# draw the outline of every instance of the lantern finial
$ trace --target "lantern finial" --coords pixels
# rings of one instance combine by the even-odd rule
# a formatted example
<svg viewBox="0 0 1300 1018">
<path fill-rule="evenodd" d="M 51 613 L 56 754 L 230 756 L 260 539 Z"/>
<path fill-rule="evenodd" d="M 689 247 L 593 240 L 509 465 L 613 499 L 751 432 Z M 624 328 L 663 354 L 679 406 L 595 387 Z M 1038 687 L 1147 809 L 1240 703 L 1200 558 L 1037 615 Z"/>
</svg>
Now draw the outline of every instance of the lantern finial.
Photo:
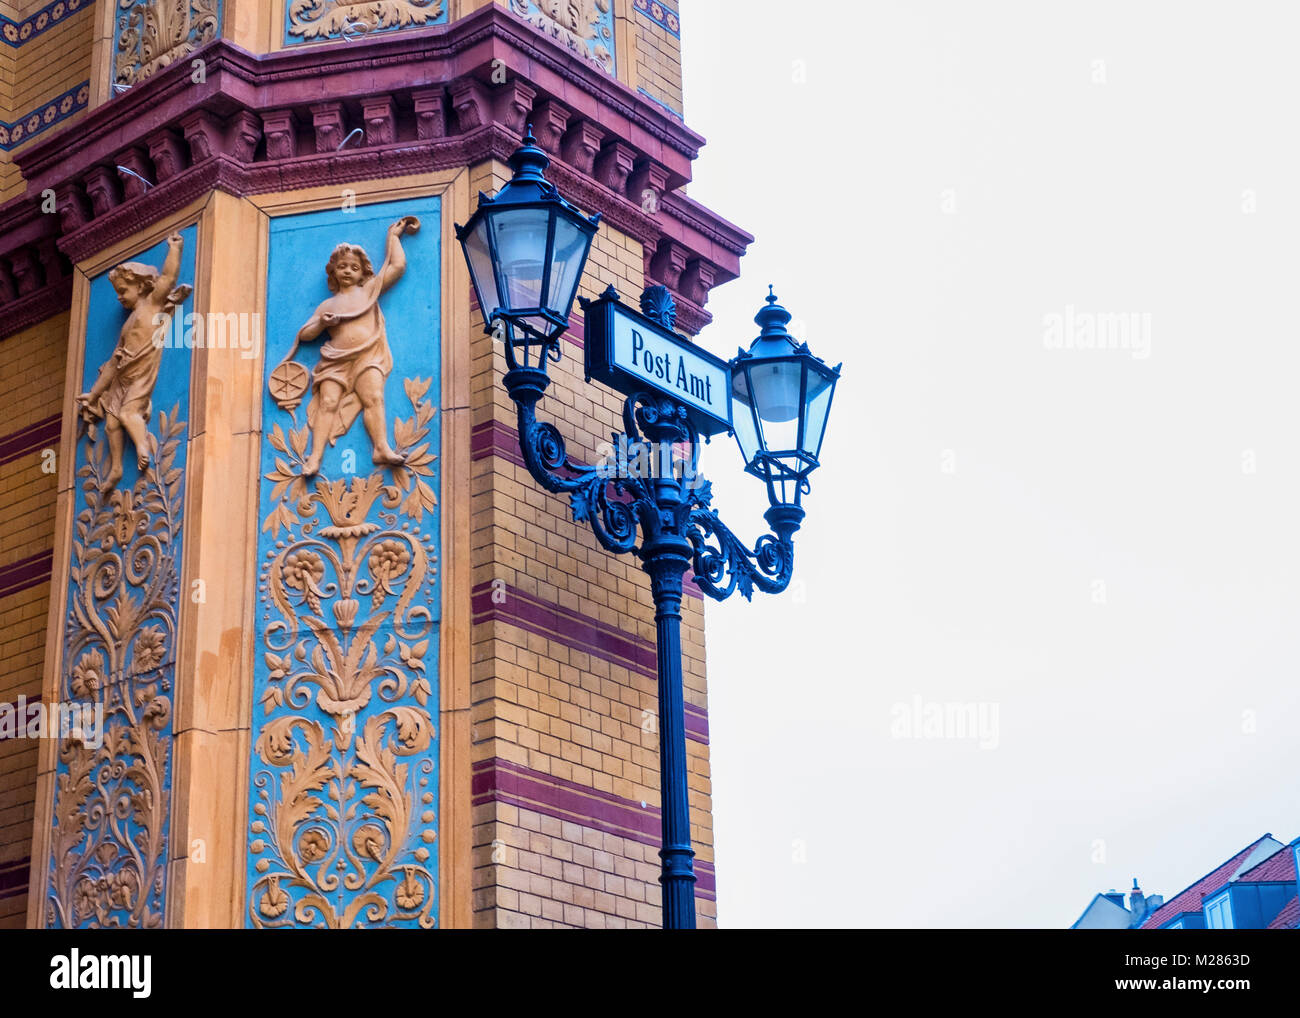
<svg viewBox="0 0 1300 1018">
<path fill-rule="evenodd" d="M 792 315 L 778 303 L 771 284 L 769 284 L 769 294 L 765 299 L 765 306 L 761 307 L 754 320 L 761 328 L 760 339 L 785 339 L 792 342 L 784 326 L 792 319 Z"/>
<path fill-rule="evenodd" d="M 511 156 L 509 162 L 517 180 L 535 182 L 540 181 L 544 182 L 543 171 L 550 165 L 550 160 L 546 153 L 538 146 L 531 122 L 527 126 L 521 145 Z"/>
</svg>

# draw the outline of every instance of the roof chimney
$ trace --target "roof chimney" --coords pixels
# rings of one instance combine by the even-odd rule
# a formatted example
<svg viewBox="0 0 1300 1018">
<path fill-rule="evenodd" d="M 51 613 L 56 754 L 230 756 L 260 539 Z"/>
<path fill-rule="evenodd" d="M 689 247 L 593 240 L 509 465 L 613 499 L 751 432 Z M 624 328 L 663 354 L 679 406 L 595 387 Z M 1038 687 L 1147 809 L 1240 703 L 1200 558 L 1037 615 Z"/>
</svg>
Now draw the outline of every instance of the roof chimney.
<svg viewBox="0 0 1300 1018">
<path fill-rule="evenodd" d="M 1139 887 L 1137 879 L 1134 877 L 1133 886 L 1129 895 L 1129 908 L 1131 912 L 1138 916 L 1145 915 L 1146 907 L 1146 901 L 1142 891 Z"/>
</svg>

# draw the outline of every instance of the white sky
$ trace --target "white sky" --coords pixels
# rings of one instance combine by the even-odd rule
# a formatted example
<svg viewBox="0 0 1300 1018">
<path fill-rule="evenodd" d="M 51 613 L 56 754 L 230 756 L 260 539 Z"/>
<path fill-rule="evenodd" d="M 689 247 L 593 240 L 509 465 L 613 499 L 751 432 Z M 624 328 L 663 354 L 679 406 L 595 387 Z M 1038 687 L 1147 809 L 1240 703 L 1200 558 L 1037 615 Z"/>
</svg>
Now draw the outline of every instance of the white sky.
<svg viewBox="0 0 1300 1018">
<path fill-rule="evenodd" d="M 708 605 L 711 739 L 720 921 L 723 926 L 1069 926 L 1098 890 L 1132 885 L 1169 897 L 1268 830 L 1286 842 L 1300 833 L 1300 417 L 1296 285 L 1300 269 L 1300 137 L 1295 128 L 1300 8 L 1284 2 L 830 2 L 685 0 L 682 13 L 687 124 L 708 138 L 690 194 L 756 235 L 739 279 L 713 292 L 703 344 L 726 357 L 755 336 L 752 320 L 770 280 L 816 354 L 845 367 L 796 554 L 799 591 Z M 996 704 L 997 748 L 966 739 L 891 738 L 892 707 L 921 701 Z M 1149 358 L 1127 350 L 1046 349 L 1044 320 L 1074 312 L 1149 314 Z M 767 501 L 730 444 L 715 443 L 704 458 L 725 521 L 748 542 L 759 534 Z"/>
</svg>

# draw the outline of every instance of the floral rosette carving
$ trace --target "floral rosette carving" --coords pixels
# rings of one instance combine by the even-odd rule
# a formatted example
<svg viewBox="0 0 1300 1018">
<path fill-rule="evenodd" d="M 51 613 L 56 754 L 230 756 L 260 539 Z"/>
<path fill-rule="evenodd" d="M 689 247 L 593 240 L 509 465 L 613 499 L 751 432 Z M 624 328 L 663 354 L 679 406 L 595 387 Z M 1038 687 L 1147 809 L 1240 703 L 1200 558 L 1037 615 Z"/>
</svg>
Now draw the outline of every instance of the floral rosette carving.
<svg viewBox="0 0 1300 1018">
<path fill-rule="evenodd" d="M 77 515 L 71 547 L 70 596 L 64 646 L 63 698 L 103 707 L 102 745 L 78 732 L 64 738 L 59 745 L 46 924 L 57 928 L 161 927 L 170 795 L 171 703 L 177 621 L 183 470 L 173 465 L 185 427 L 175 406 L 170 414 L 159 413 L 159 455 L 128 492 L 119 487 L 101 495 L 109 465 L 104 442 L 89 443 L 86 463 L 77 471 L 86 505 Z"/>
<path fill-rule="evenodd" d="M 436 926 L 437 742 L 427 661 L 436 651 L 437 501 L 428 433 L 435 411 L 425 398 L 429 380 L 404 382 L 414 415 L 394 423 L 394 438 L 406 464 L 344 479 L 304 478 L 301 471 L 308 430 L 273 427 L 267 439 L 280 456 L 269 474 L 273 502 L 262 528 L 275 539 L 260 572 L 262 678 L 255 725 L 253 791 L 248 850 L 254 863 L 247 894 L 247 923 L 254 927 L 313 927 Z"/>
</svg>

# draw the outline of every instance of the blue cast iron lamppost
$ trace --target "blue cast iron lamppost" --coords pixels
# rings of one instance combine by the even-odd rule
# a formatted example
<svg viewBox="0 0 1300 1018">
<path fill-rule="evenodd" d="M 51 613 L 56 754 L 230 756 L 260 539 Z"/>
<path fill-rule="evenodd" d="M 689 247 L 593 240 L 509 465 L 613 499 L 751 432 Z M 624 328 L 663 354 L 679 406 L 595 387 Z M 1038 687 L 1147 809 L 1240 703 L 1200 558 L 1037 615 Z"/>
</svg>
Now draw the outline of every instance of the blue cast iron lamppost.
<svg viewBox="0 0 1300 1018">
<path fill-rule="evenodd" d="M 536 408 L 549 384 L 547 361 L 561 359 L 560 345 L 600 216 L 585 218 L 543 176 L 550 159 L 535 143 L 531 128 L 510 160 L 514 178 L 493 198 L 483 194 L 469 223 L 457 229 L 487 330 L 503 339 L 507 368 L 503 381 L 517 406 L 520 449 L 531 474 L 547 491 L 568 495 L 575 520 L 589 522 L 599 543 L 611 553 L 635 553 L 651 580 L 656 617 L 662 809 L 662 884 L 664 928 L 695 928 L 693 852 L 690 835 L 679 614 L 685 572 L 691 568 L 702 591 L 721 601 L 738 590 L 748 599 L 755 588 L 774 594 L 786 589 L 793 571 L 793 538 L 805 515 L 800 501 L 815 468 L 840 367 L 830 368 L 785 332 L 790 316 L 771 293 L 755 319 L 762 331 L 748 351 L 725 363 L 674 332 L 675 307 L 666 288 L 653 285 L 641 295 L 640 312 L 622 303 L 612 286 L 596 301 L 581 301 L 586 318 L 585 372 L 624 394 L 623 435 L 613 436 L 620 453 L 616 467 L 576 464 L 568 458 L 562 437 L 553 425 L 536 420 Z M 764 513 L 771 530 L 749 550 L 711 510 L 711 487 L 698 475 L 699 437 L 734 432 L 750 473 L 765 481 L 771 507 Z"/>
</svg>

